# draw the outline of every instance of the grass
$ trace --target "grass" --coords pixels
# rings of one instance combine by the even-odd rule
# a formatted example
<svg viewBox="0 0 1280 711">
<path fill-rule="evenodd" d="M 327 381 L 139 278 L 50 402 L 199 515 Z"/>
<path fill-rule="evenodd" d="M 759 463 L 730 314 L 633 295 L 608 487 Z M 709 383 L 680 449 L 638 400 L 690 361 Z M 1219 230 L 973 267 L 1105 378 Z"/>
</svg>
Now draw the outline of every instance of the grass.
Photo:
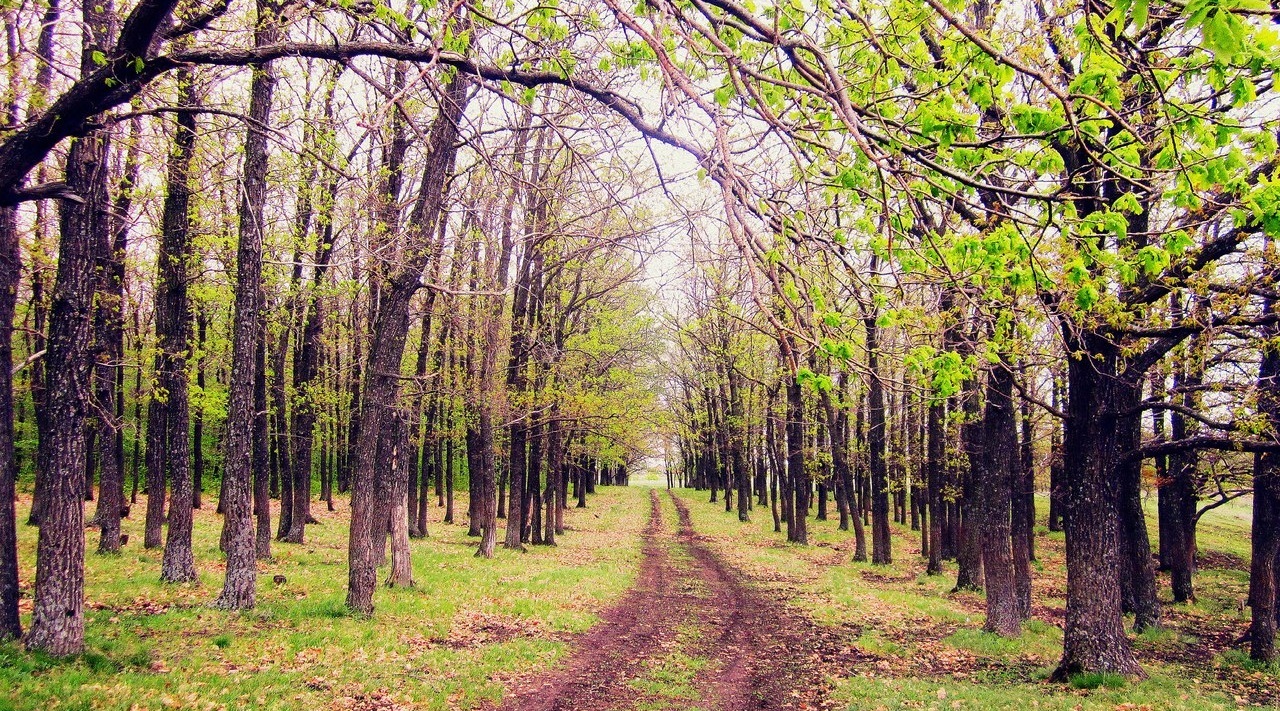
<svg viewBox="0 0 1280 711">
<path fill-rule="evenodd" d="M 493 560 L 476 559 L 464 526 L 432 522 L 430 539 L 413 542 L 415 589 L 378 589 L 374 620 L 353 619 L 344 609 L 346 538 L 345 501 L 334 514 L 319 509 L 305 546 L 273 545 L 274 560 L 260 565 L 259 606 L 249 613 L 226 613 L 208 607 L 221 585 L 222 556 L 216 550 L 219 520 L 208 508 L 197 513 L 195 535 L 200 582 L 182 587 L 159 584 L 160 551 L 140 550 L 142 511 L 124 525 L 133 542 L 120 557 L 87 556 L 86 653 L 61 660 L 25 651 L 17 644 L 0 644 L 0 709 L 361 708 L 469 709 L 496 701 L 514 678 L 557 666 L 570 647 L 569 636 L 598 622 L 597 613 L 633 584 L 648 507 L 646 488 L 601 488 L 587 510 L 570 510 L 560 546 L 519 553 L 500 549 Z M 954 568 L 937 577 L 924 575 L 917 534 L 895 524 L 893 566 L 852 563 L 852 533 L 836 531 L 836 521 L 810 521 L 810 546 L 786 544 L 763 508 L 746 525 L 705 500 L 705 492 L 680 491 L 690 506 L 695 528 L 727 560 L 777 590 L 820 623 L 847 630 L 848 644 L 869 658 L 833 681 L 835 700 L 846 709 L 1009 708 L 1099 711 L 1117 709 L 1236 709 L 1248 705 L 1227 683 L 1238 678 L 1270 688 L 1280 685 L 1280 667 L 1256 664 L 1237 649 L 1218 650 L 1195 667 L 1176 660 L 1207 631 L 1242 630 L 1248 614 L 1238 604 L 1247 589 L 1247 574 L 1234 563 L 1203 568 L 1197 576 L 1197 603 L 1170 607 L 1171 627 L 1134 636 L 1134 644 L 1150 678 L 1130 681 L 1104 675 L 1081 675 L 1062 685 L 1045 681 L 1061 653 L 1060 616 L 1064 586 L 1061 533 L 1037 535 L 1035 598 L 1039 615 L 1013 640 L 982 632 L 983 594 L 952 591 Z M 696 685 L 713 662 L 701 654 L 697 619 L 679 624 L 676 644 L 626 683 L 642 697 L 639 708 L 658 710 L 713 702 Z M 1247 503 L 1235 502 L 1205 515 L 1198 538 L 1202 550 L 1247 561 Z M 29 615 L 36 529 L 19 530 L 25 612 Z M 671 529 L 675 516 L 664 500 L 661 512 Z"/>
<path fill-rule="evenodd" d="M 373 621 L 349 617 L 344 606 L 346 573 L 346 501 L 338 500 L 339 512 L 314 511 L 321 524 L 308 527 L 306 545 L 273 544 L 273 560 L 259 565 L 258 608 L 247 613 L 226 613 L 209 607 L 221 587 L 222 556 L 216 551 L 220 522 L 210 506 L 196 513 L 194 542 L 200 582 L 176 587 L 159 583 L 160 551 L 141 550 L 141 505 L 124 525 L 132 541 L 121 556 L 88 555 L 86 562 L 86 653 L 65 660 L 29 653 L 14 643 L 0 644 L 0 709 L 329 708 L 355 705 L 362 700 L 422 709 L 473 708 L 500 698 L 508 680 L 555 664 L 568 648 L 562 633 L 582 632 L 598 620 L 596 613 L 632 585 L 639 558 L 639 537 L 647 515 L 647 490 L 601 487 L 586 510 L 570 510 L 566 522 L 571 529 L 555 548 L 533 547 L 525 553 L 499 549 L 493 561 L 474 558 L 475 540 L 466 536 L 466 526 L 440 524 L 440 510 L 432 506 L 431 538 L 411 542 L 416 588 L 400 590 L 378 588 Z M 24 595 L 24 624 L 28 624 L 36 529 L 23 526 L 19 531 Z M 29 500 L 23 500 L 18 516 L 22 522 Z M 96 547 L 96 532 L 90 532 L 89 551 Z M 278 573 L 287 579 L 281 586 L 272 582 Z"/>
<path fill-rule="evenodd" d="M 658 711 L 670 708 L 673 704 L 684 709 L 689 702 L 703 700 L 704 692 L 694 683 L 699 673 L 707 668 L 711 660 L 696 654 L 688 654 L 684 650 L 695 645 L 702 635 L 695 621 L 688 621 L 676 628 L 676 648 L 662 656 L 649 661 L 645 672 L 642 676 L 628 680 L 627 684 L 646 696 L 637 705 L 638 711 Z"/>
<path fill-rule="evenodd" d="M 853 533 L 837 531 L 837 521 L 809 521 L 810 546 L 785 544 L 766 508 L 755 509 L 750 523 L 741 523 L 720 504 L 707 504 L 705 492 L 682 490 L 677 493 L 689 502 L 694 526 L 727 559 L 783 593 L 818 622 L 848 629 L 848 643 L 873 658 L 835 681 L 835 697 L 846 709 L 987 709 L 1020 707 L 1028 709 L 1102 711 L 1118 709 L 1237 709 L 1249 705 L 1231 684 L 1239 673 L 1261 678 L 1260 685 L 1280 686 L 1277 670 L 1250 664 L 1242 654 L 1223 654 L 1213 662 L 1190 668 L 1166 655 L 1199 641 L 1183 629 L 1198 626 L 1243 628 L 1248 614 L 1240 611 L 1239 600 L 1247 590 L 1247 571 L 1204 567 L 1196 577 L 1198 601 L 1194 605 L 1170 606 L 1167 579 L 1160 581 L 1172 627 L 1135 636 L 1135 645 L 1149 678 L 1131 681 L 1112 675 L 1081 675 L 1064 685 L 1047 681 L 1062 652 L 1061 612 L 1064 606 L 1065 570 L 1062 533 L 1048 531 L 1043 518 L 1046 502 L 1040 502 L 1041 519 L 1036 540 L 1038 564 L 1033 567 L 1034 595 L 1040 617 L 1028 623 L 1019 637 L 1010 640 L 981 631 L 985 603 L 982 593 L 953 591 L 955 567 L 947 563 L 942 576 L 925 576 L 918 532 L 893 524 L 894 563 L 888 567 L 852 562 Z M 1234 502 L 1204 515 L 1198 531 L 1201 550 L 1248 559 L 1248 503 Z M 1155 536 L 1154 511 L 1148 516 Z M 1044 609 L 1056 610 L 1056 616 L 1046 617 Z"/>
</svg>

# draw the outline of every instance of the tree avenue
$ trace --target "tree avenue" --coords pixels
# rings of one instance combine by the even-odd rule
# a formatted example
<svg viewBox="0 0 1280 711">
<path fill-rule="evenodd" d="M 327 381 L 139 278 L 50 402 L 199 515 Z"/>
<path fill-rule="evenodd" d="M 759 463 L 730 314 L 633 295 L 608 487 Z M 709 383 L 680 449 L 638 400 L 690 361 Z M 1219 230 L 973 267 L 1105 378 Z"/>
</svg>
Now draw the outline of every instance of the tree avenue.
<svg viewBox="0 0 1280 711">
<path fill-rule="evenodd" d="M 0 631 L 17 655 L 93 655 L 100 570 L 117 571 L 134 552 L 155 549 L 162 590 L 194 591 L 229 619 L 257 608 L 261 591 L 291 584 L 272 567 L 322 548 L 344 549 L 348 584 L 329 569 L 324 592 L 345 595 L 339 614 L 371 627 L 423 580 L 422 555 L 463 524 L 474 541 L 478 580 L 585 543 L 592 494 L 650 477 L 681 493 L 626 497 L 635 525 L 626 594 L 664 599 L 663 576 L 690 575 L 732 599 L 735 625 L 774 609 L 744 586 L 753 569 L 693 533 L 706 517 L 807 550 L 830 545 L 868 584 L 901 571 L 980 611 L 982 635 L 1013 645 L 1049 621 L 1057 628 L 1045 683 L 1147 676 L 1147 646 L 1167 635 L 1231 636 L 1243 663 L 1275 676 L 1280 512 L 1279 116 L 1274 95 L 1280 9 L 1259 0 L 1081 2 L 909 0 L 438 2 L 307 3 L 294 0 L 43 0 L 3 5 L 7 35 L 0 126 Z M 651 619 L 625 639 L 608 636 L 627 618 L 606 614 L 597 657 L 580 648 L 537 700 L 600 708 L 631 707 L 575 677 L 609 666 L 607 649 L 676 633 Z M 1250 534 L 1225 593 L 1201 522 L 1231 513 Z M 762 675 L 801 674 L 761 651 L 776 641 L 817 645 L 814 629 L 797 622 L 744 661 Z M 1188 628 L 1204 598 L 1239 600 L 1233 629 Z M 723 708 L 753 708 L 723 681 L 704 685 Z M 623 494 L 602 496 L 603 522 Z"/>
</svg>

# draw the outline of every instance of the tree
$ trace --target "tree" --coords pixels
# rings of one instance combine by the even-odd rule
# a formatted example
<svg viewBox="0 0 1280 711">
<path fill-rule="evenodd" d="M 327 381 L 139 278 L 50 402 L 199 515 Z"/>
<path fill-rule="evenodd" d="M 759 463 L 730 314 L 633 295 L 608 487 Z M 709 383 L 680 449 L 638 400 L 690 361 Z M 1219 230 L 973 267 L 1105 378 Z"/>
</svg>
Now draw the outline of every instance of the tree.
<svg viewBox="0 0 1280 711">
<path fill-rule="evenodd" d="M 226 461 L 224 477 L 224 538 L 227 557 L 227 568 L 223 589 L 216 604 L 225 609 L 251 609 L 256 602 L 256 549 L 254 531 L 251 521 L 252 509 L 251 477 L 253 469 L 254 432 L 257 421 L 254 392 L 259 362 L 258 356 L 261 333 L 263 215 L 262 211 L 267 181 L 267 134 L 275 83 L 274 71 L 268 63 L 254 68 L 250 85 L 249 121 L 246 131 L 241 194 L 238 201 L 239 239 L 236 258 L 237 269 L 232 364 L 237 377 L 231 381 L 226 442 Z M 257 0 L 254 42 L 256 46 L 269 45 L 279 37 L 280 7 L 274 0 Z"/>
</svg>

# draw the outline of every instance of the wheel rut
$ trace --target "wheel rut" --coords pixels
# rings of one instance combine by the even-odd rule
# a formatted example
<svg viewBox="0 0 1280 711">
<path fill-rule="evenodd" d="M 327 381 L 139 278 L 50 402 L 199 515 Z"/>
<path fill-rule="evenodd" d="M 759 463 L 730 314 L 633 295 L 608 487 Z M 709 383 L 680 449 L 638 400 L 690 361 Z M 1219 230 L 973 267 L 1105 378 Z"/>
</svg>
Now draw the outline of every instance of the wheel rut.
<svg viewBox="0 0 1280 711">
<path fill-rule="evenodd" d="M 827 689 L 823 668 L 814 651 L 832 648 L 831 632 L 820 631 L 807 617 L 752 585 L 742 573 L 723 561 L 694 530 L 686 503 L 668 492 L 679 523 L 674 533 L 665 525 L 661 498 L 655 490 L 650 497 L 650 519 L 642 535 L 642 560 L 635 585 L 578 642 L 560 668 L 520 683 L 498 708 L 502 711 L 594 711 L 636 709 L 699 709 L 703 711 L 732 711 L 823 708 Z"/>
</svg>

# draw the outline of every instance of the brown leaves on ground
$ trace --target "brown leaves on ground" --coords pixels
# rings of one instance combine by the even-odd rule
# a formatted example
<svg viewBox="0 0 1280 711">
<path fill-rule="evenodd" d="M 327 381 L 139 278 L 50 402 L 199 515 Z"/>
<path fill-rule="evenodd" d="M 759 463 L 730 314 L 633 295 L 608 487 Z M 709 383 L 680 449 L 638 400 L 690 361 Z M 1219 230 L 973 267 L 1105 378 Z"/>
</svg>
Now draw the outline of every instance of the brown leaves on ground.
<svg viewBox="0 0 1280 711">
<path fill-rule="evenodd" d="M 475 611 L 464 611 L 456 615 L 447 635 L 434 638 L 419 638 L 420 643 L 429 648 L 442 646 L 453 650 L 467 649 L 506 642 L 518 638 L 548 638 L 554 635 L 543 620 L 527 617 L 519 617 Z M 415 645 L 410 641 L 410 647 Z"/>
</svg>

